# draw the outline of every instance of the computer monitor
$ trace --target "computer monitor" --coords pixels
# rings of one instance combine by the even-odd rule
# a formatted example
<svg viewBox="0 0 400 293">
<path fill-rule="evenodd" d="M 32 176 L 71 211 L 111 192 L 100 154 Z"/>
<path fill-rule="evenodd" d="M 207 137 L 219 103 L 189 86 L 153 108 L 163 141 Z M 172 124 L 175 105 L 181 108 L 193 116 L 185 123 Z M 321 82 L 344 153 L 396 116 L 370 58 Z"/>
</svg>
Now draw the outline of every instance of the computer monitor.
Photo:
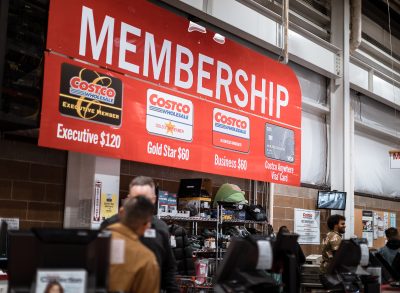
<svg viewBox="0 0 400 293">
<path fill-rule="evenodd" d="M 317 206 L 318 209 L 330 209 L 341 210 L 345 210 L 346 204 L 346 192 L 330 191 L 318 191 Z"/>
<path fill-rule="evenodd" d="M 360 244 L 366 240 L 354 239 L 349 240 L 342 240 L 340 245 L 327 269 L 327 273 L 330 274 L 351 272 L 354 273 L 356 272 L 357 268 L 360 264 L 362 253 L 360 246 Z"/>
<path fill-rule="evenodd" d="M 0 230 L 0 270 L 5 270 L 7 267 L 7 235 L 8 225 L 6 221 L 1 221 Z"/>
<path fill-rule="evenodd" d="M 106 292 L 108 284 L 108 273 L 110 250 L 110 240 L 111 234 L 108 232 L 100 232 L 96 230 L 78 229 L 36 229 L 31 231 L 9 231 L 9 248 L 8 252 L 9 260 L 8 267 L 9 287 L 11 290 L 18 291 L 31 288 L 35 281 L 36 275 L 38 269 L 83 269 L 87 271 L 87 284 L 88 292 Z"/>
<path fill-rule="evenodd" d="M 264 271 L 257 269 L 259 258 L 259 251 L 256 239 L 250 236 L 245 239 L 243 238 L 233 238 L 230 243 L 229 247 L 219 268 L 216 275 L 216 283 L 215 292 L 235 292 L 240 289 L 246 292 L 263 292 L 276 286 L 276 282 L 270 276 L 266 275 Z M 272 258 L 272 250 L 271 248 L 269 257 Z"/>
<path fill-rule="evenodd" d="M 204 184 L 204 179 L 200 178 L 191 178 L 187 179 L 181 179 L 180 182 L 177 196 L 179 197 L 177 198 L 192 197 L 199 197 L 206 196 L 206 197 L 210 196 L 209 192 L 205 189 L 202 188 L 203 182 Z"/>
<path fill-rule="evenodd" d="M 285 286 L 285 292 L 295 292 L 298 276 L 296 259 L 293 253 L 295 249 L 298 236 L 297 234 L 283 233 L 278 235 L 275 242 L 267 238 L 261 239 L 257 239 L 252 236 L 245 238 L 237 238 L 232 240 L 217 273 L 216 280 L 218 286 L 229 286 L 229 289 L 234 291 L 225 290 L 228 292 L 236 292 L 234 285 L 248 292 L 264 292 L 269 289 L 277 287 L 276 282 L 269 276 L 265 274 L 265 270 L 281 271 L 283 268 L 284 280 L 289 280 Z M 222 290 L 217 290 L 220 292 L 226 292 Z M 263 242 L 261 246 L 260 242 Z"/>
<path fill-rule="evenodd" d="M 380 267 L 381 269 L 382 283 L 385 284 L 390 282 L 393 277 L 392 276 L 393 271 L 391 267 L 381 255 L 376 251 L 372 252 L 370 252 L 369 261 L 369 267 Z"/>
<path fill-rule="evenodd" d="M 395 257 L 392 263 L 392 267 L 395 273 L 396 271 L 397 275 L 395 275 L 392 277 L 396 280 L 394 281 L 400 281 L 400 253 L 398 252 Z"/>
</svg>

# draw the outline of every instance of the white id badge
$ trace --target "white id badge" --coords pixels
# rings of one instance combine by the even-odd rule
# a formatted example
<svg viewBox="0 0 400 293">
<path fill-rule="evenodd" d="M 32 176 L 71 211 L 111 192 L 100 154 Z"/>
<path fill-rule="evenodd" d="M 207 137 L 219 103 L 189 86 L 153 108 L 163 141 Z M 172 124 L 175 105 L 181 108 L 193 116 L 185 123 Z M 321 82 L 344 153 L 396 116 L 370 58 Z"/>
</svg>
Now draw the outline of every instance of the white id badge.
<svg viewBox="0 0 400 293">
<path fill-rule="evenodd" d="M 174 235 L 171 235 L 170 240 L 171 247 L 174 248 L 176 247 L 176 240 Z"/>
<path fill-rule="evenodd" d="M 145 238 L 156 238 L 156 230 L 154 229 L 146 229 L 144 235 Z"/>
</svg>

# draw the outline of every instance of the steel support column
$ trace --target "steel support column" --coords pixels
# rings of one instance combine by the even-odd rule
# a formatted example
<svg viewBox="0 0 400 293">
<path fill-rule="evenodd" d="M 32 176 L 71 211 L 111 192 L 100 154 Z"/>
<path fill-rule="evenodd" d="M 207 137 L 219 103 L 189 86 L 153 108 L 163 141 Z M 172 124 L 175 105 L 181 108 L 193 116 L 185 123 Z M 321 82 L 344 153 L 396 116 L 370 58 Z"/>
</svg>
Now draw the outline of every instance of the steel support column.
<svg viewBox="0 0 400 293">
<path fill-rule="evenodd" d="M 331 30 L 332 44 L 340 48 L 342 53 L 337 63 L 342 77 L 337 79 L 332 79 L 330 85 L 330 105 L 331 109 L 330 118 L 330 168 L 331 190 L 347 191 L 346 209 L 344 213 L 346 220 L 347 227 L 345 237 L 348 238 L 354 234 L 354 174 L 352 157 L 354 134 L 354 125 L 350 99 L 349 67 L 350 65 L 350 46 L 349 41 L 350 33 L 349 29 L 350 25 L 350 0 L 338 0 L 332 5 L 331 26 Z"/>
<path fill-rule="evenodd" d="M 4 71 L 5 63 L 6 43 L 7 37 L 7 30 L 8 16 L 9 4 L 9 0 L 1 0 L 0 3 L 0 109 L 1 111 L 2 103 L 2 88 Z"/>
</svg>

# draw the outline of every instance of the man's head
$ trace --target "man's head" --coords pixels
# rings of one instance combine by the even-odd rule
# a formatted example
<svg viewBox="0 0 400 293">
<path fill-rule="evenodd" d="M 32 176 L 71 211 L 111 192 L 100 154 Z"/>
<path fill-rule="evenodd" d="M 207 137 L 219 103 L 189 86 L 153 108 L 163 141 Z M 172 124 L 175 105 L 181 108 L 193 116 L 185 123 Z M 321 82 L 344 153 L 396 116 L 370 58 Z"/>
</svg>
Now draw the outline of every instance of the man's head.
<svg viewBox="0 0 400 293">
<path fill-rule="evenodd" d="M 133 179 L 129 185 L 129 192 L 128 197 L 135 197 L 139 195 L 143 195 L 144 196 L 148 199 L 154 204 L 156 203 L 155 184 L 151 177 L 142 176 L 138 176 Z"/>
<path fill-rule="evenodd" d="M 332 231 L 335 231 L 341 234 L 344 234 L 345 232 L 346 226 L 345 221 L 346 221 L 345 217 L 341 215 L 336 214 L 330 216 L 327 221 L 328 228 Z"/>
<path fill-rule="evenodd" d="M 393 227 L 391 227 L 387 229 L 386 228 L 385 233 L 386 237 L 388 241 L 391 240 L 395 239 L 399 239 L 399 234 L 397 229 Z"/>
<path fill-rule="evenodd" d="M 154 206 L 149 199 L 142 195 L 139 195 L 134 197 L 126 199 L 120 214 L 121 223 L 128 227 L 133 231 L 140 236 L 144 235 L 145 230 L 149 228 L 152 217 L 153 216 Z"/>
<path fill-rule="evenodd" d="M 278 234 L 289 233 L 290 233 L 290 230 L 286 227 L 288 226 L 281 226 L 278 231 Z"/>
</svg>

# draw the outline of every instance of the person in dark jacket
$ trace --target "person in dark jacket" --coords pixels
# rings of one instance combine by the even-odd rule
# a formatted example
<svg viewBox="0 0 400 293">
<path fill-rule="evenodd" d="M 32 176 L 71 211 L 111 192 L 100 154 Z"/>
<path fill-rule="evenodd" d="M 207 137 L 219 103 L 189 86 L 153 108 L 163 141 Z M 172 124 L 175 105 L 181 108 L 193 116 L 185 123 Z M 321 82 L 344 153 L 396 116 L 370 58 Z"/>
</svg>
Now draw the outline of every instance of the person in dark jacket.
<svg viewBox="0 0 400 293">
<path fill-rule="evenodd" d="M 195 276 L 195 269 L 193 259 L 193 255 L 192 257 L 193 252 L 188 239 L 186 230 L 182 227 L 175 224 L 169 225 L 169 231 L 171 236 L 174 240 L 173 251 L 177 264 L 177 268 L 178 274 L 186 276 Z"/>
<path fill-rule="evenodd" d="M 386 245 L 378 250 L 378 254 L 379 252 L 385 260 L 391 265 L 397 254 L 398 253 L 400 253 L 400 238 L 399 233 L 397 229 L 393 227 L 391 227 L 386 230 L 385 231 L 385 236 L 386 234 L 387 241 Z"/>
<path fill-rule="evenodd" d="M 297 241 L 294 248 L 293 246 L 293 253 L 296 259 L 297 265 L 297 278 L 296 282 L 297 284 L 297 288 L 300 288 L 300 284 L 301 268 L 304 263 L 305 263 L 306 259 L 301 247 Z M 282 234 L 290 233 L 290 230 L 286 227 L 288 226 L 281 226 L 278 231 L 277 237 Z M 288 278 L 288 274 L 283 274 L 283 275 L 282 281 L 286 284 L 293 281 L 286 278 Z M 289 270 L 289 268 L 285 266 L 284 267 L 284 271 Z"/>
<path fill-rule="evenodd" d="M 298 266 L 300 267 L 305 263 L 306 259 L 301 247 L 298 242 L 296 242 L 296 246 L 294 248 L 294 252 L 297 262 Z M 281 234 L 286 233 L 290 233 L 290 230 L 286 227 L 288 226 L 281 226 L 278 231 L 278 235 Z"/>
<path fill-rule="evenodd" d="M 167 224 L 153 215 L 151 226 L 151 229 L 148 229 L 143 237 L 141 237 L 141 242 L 154 253 L 160 266 L 161 280 L 161 289 L 168 293 L 175 293 L 179 292 L 176 280 L 177 271 L 175 258 L 173 254 L 169 238 L 169 233 Z M 143 176 L 138 176 L 132 180 L 129 186 L 129 191 L 128 198 L 135 197 L 139 195 L 145 195 L 154 205 L 156 202 L 155 185 L 153 180 L 149 177 Z M 102 222 L 100 229 L 105 229 L 106 227 L 119 221 L 119 216 L 117 214 Z"/>
</svg>

